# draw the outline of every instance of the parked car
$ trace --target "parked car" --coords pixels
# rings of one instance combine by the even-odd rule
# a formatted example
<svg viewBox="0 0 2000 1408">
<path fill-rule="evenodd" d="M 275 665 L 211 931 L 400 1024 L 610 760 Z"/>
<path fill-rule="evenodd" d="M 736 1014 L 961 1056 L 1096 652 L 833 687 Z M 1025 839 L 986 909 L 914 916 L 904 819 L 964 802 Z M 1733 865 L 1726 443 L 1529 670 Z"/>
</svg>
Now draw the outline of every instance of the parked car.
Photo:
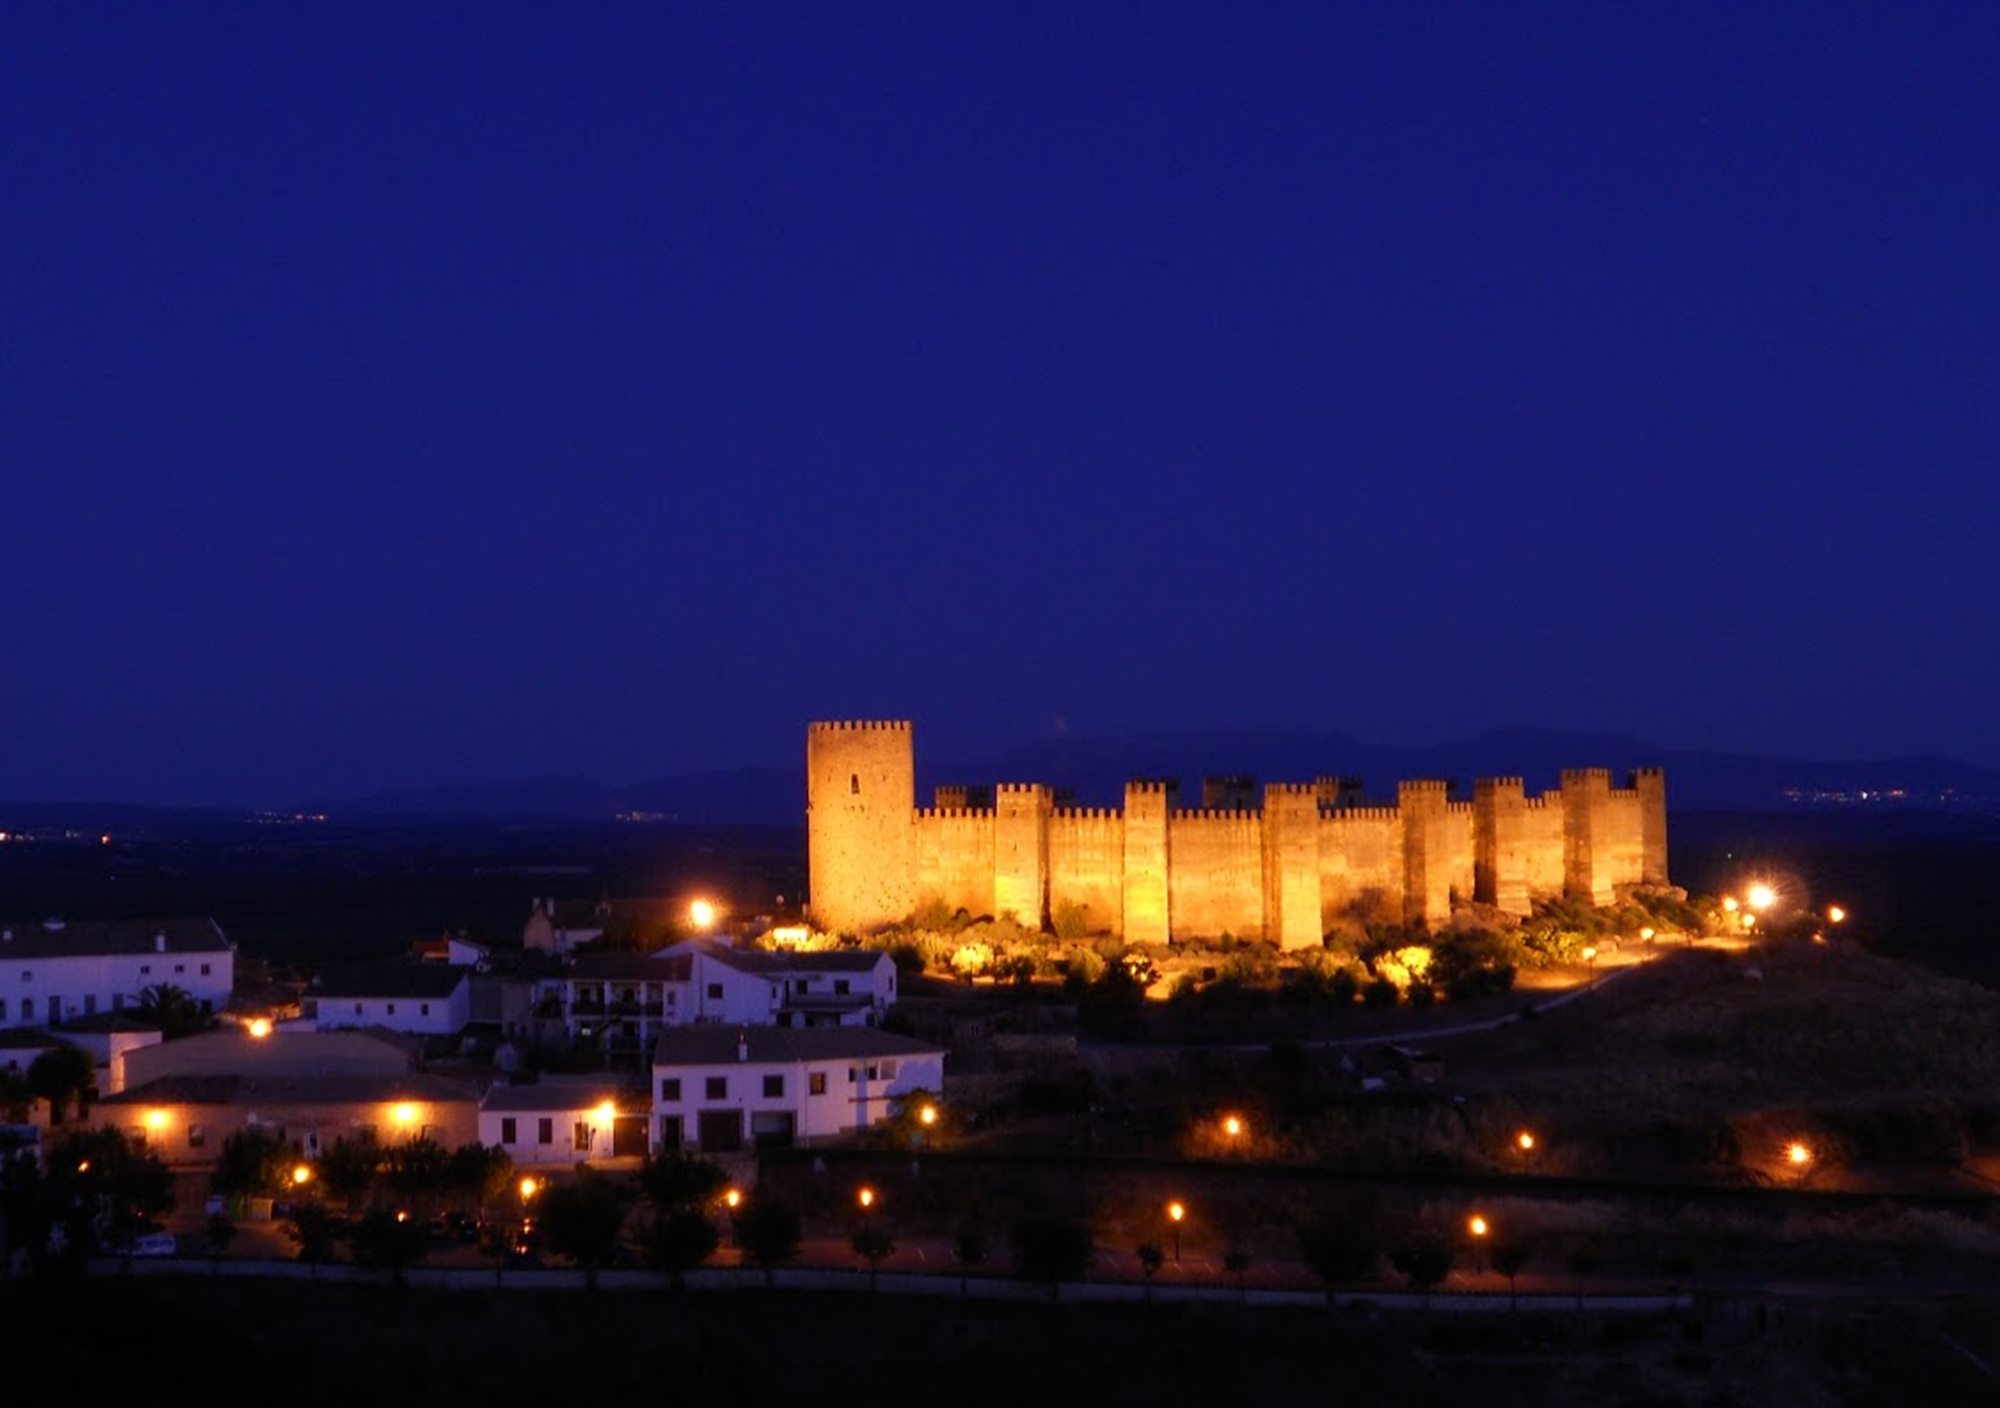
<svg viewBox="0 0 2000 1408">
<path fill-rule="evenodd" d="M 176 1235 L 166 1232 L 157 1232 L 144 1235 L 133 1241 L 128 1254 L 135 1257 L 171 1257 L 177 1255 L 178 1247 Z"/>
</svg>

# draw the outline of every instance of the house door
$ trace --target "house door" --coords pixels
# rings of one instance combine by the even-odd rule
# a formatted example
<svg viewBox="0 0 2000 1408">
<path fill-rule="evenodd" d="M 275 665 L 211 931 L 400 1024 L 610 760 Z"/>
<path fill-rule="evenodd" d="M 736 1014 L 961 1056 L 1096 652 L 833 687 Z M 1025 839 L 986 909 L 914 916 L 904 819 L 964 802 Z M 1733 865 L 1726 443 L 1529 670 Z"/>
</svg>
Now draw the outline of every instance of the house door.
<svg viewBox="0 0 2000 1408">
<path fill-rule="evenodd" d="M 646 1114 L 625 1115 L 621 1114 L 615 1118 L 612 1133 L 612 1153 L 614 1157 L 632 1156 L 641 1157 L 647 1153 Z"/>
<path fill-rule="evenodd" d="M 701 1111 L 698 1116 L 698 1141 L 703 1154 L 740 1152 L 743 1142 L 742 1111 L 733 1109 Z"/>
<path fill-rule="evenodd" d="M 758 1150 L 790 1148 L 794 1142 L 795 1126 L 795 1115 L 789 1111 L 755 1113 L 752 1117 L 752 1137 Z"/>
</svg>

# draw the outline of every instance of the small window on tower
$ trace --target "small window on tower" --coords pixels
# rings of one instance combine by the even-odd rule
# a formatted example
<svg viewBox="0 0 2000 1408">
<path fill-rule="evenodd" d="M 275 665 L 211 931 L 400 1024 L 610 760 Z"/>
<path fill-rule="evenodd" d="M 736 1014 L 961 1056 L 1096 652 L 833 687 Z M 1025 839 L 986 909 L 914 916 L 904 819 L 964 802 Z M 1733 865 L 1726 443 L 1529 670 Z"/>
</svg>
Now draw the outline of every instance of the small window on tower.
<svg viewBox="0 0 2000 1408">
<path fill-rule="evenodd" d="M 858 795 L 859 791 L 858 774 L 850 774 L 850 791 L 852 795 Z"/>
</svg>

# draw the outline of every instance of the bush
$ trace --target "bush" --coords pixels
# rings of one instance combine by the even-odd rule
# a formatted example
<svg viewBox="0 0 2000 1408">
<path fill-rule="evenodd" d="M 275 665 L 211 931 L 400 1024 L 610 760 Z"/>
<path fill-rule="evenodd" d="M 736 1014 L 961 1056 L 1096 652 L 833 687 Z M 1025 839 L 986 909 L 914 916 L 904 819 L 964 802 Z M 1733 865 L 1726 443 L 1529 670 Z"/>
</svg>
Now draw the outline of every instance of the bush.
<svg viewBox="0 0 2000 1408">
<path fill-rule="evenodd" d="M 922 946 L 910 941 L 902 941 L 892 945 L 888 951 L 900 975 L 907 976 L 923 974 L 926 967 L 926 958 Z"/>
<path fill-rule="evenodd" d="M 1364 1006 L 1371 1009 L 1382 1009 L 1393 1007 L 1401 997 L 1398 989 L 1392 981 L 1384 977 L 1379 977 L 1371 980 L 1361 991 L 1361 999 Z"/>
<path fill-rule="evenodd" d="M 1060 939 L 1072 941 L 1086 938 L 1092 931 L 1088 907 L 1073 901 L 1065 901 L 1055 907 L 1052 916 L 1052 925 L 1055 935 Z"/>
</svg>

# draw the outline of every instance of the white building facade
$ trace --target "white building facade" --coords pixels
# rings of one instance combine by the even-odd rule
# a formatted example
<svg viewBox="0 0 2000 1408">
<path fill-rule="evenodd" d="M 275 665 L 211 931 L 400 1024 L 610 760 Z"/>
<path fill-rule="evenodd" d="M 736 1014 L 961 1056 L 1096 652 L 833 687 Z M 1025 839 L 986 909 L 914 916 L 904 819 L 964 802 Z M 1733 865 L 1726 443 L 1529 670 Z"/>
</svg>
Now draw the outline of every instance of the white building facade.
<svg viewBox="0 0 2000 1408">
<path fill-rule="evenodd" d="M 453 1036 L 463 1031 L 470 1019 L 470 969 L 415 963 L 350 969 L 324 974 L 302 998 L 303 1024 L 319 1030 L 351 1028 L 376 1028 L 424 1036 Z"/>
<path fill-rule="evenodd" d="M 517 1167 L 568 1166 L 644 1156 L 649 1150 L 650 1111 L 644 1097 L 599 1079 L 571 1079 L 552 1077 L 531 1085 L 491 1087 L 481 1102 L 479 1117 L 479 1143 L 504 1149 Z"/>
<path fill-rule="evenodd" d="M 666 1030 L 661 1036 L 653 1059 L 654 1148 L 662 1151 L 686 1149 L 709 1155 L 729 1155 L 762 1145 L 781 1147 L 836 1139 L 880 1123 L 893 1115 L 901 1098 L 915 1091 L 941 1092 L 945 1049 L 869 1027 L 761 1028 L 705 1025 Z"/>
<path fill-rule="evenodd" d="M 212 919 L 203 918 L 154 921 L 67 921 L 52 919 L 30 923 L 0 923 L 0 1027 L 50 1026 L 70 1019 L 137 1008 L 146 989 L 165 985 L 184 991 L 204 1013 L 218 1011 L 227 1004 L 234 987 L 235 949 Z"/>
</svg>

